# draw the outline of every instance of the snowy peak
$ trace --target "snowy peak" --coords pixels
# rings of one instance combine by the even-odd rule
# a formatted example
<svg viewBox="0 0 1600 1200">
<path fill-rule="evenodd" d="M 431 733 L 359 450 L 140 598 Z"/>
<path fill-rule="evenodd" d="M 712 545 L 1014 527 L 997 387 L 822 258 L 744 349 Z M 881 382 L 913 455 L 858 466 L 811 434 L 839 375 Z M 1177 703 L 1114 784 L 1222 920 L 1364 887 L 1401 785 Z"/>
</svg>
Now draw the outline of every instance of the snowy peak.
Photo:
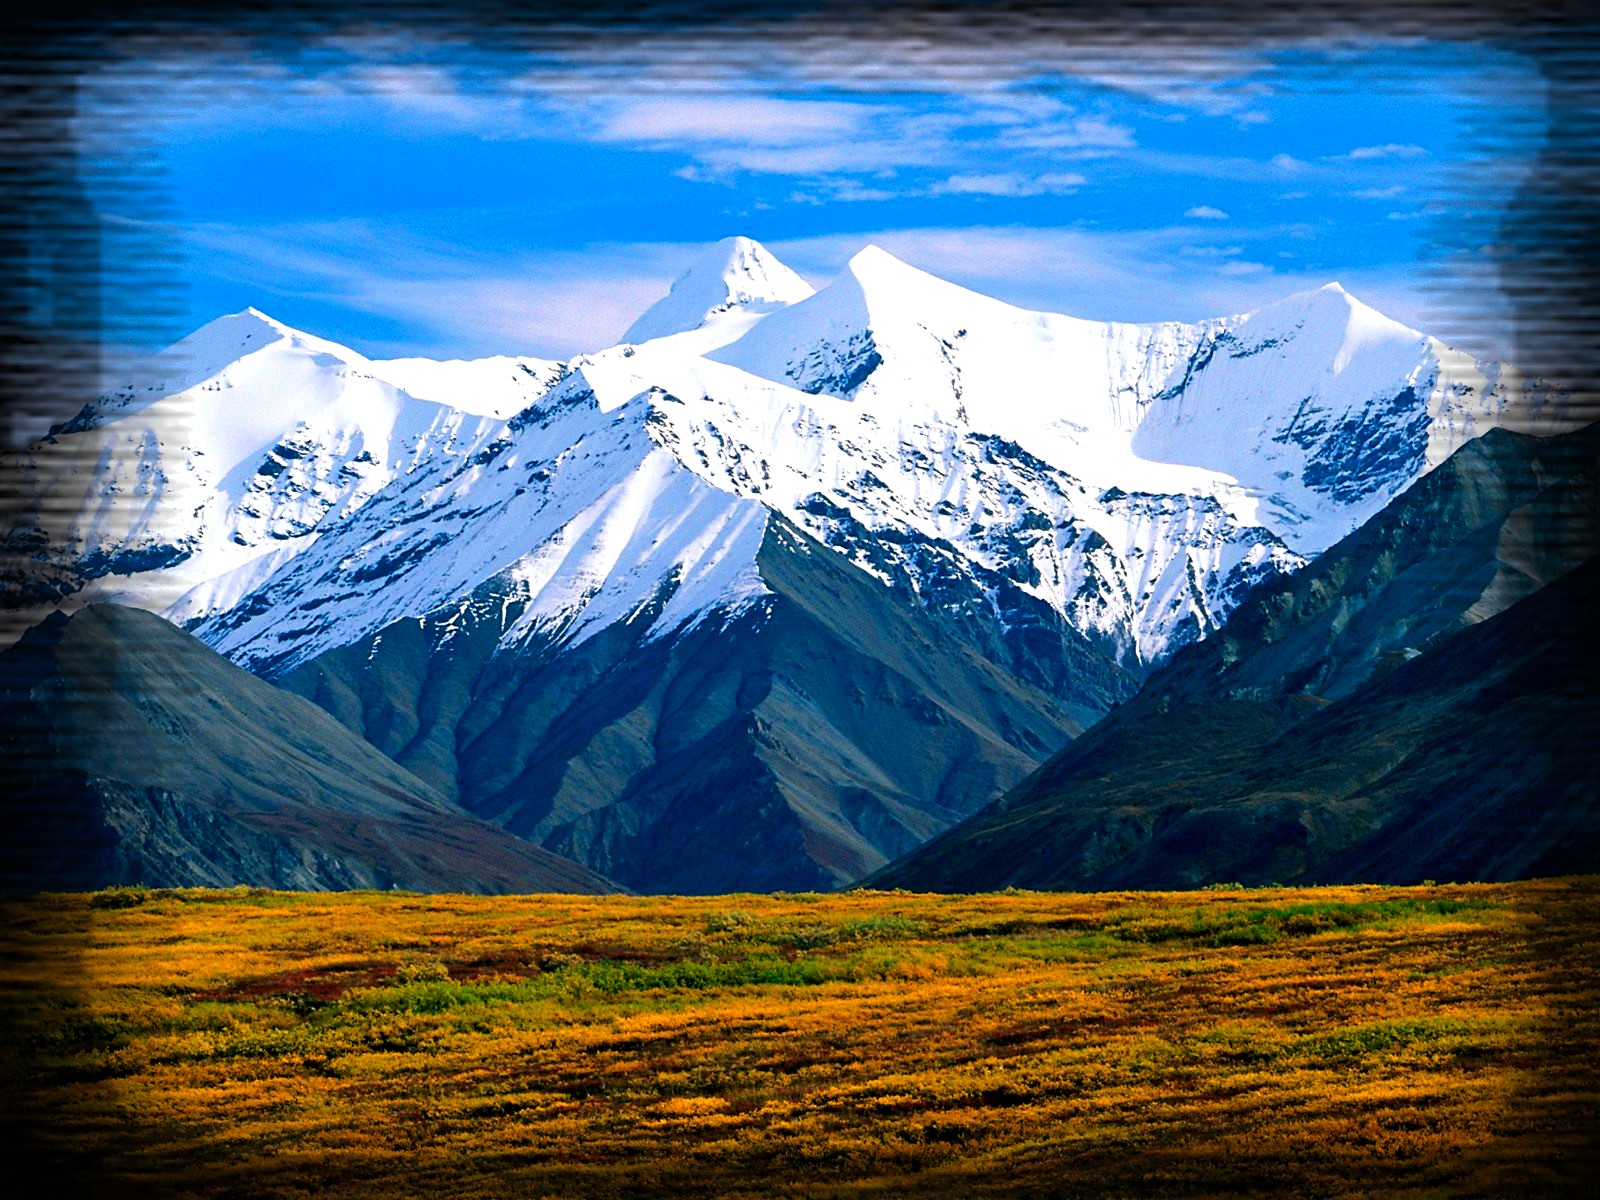
<svg viewBox="0 0 1600 1200">
<path fill-rule="evenodd" d="M 221 349 L 232 346 L 235 350 L 235 356 L 261 344 L 258 340 L 272 341 L 295 335 L 297 331 L 253 306 L 215 318 L 176 343 L 171 349 L 187 346 L 211 345 Z"/>
<path fill-rule="evenodd" d="M 875 244 L 869 244 L 849 260 L 843 273 L 806 307 L 826 307 L 838 319 L 851 317 L 881 332 L 893 326 L 928 329 L 949 325 L 953 329 L 968 321 L 1011 321 L 1032 316 L 1023 310 L 966 288 L 908 264 Z"/>
<path fill-rule="evenodd" d="M 730 299 L 743 305 L 792 303 L 810 296 L 814 290 L 803 279 L 773 256 L 765 247 L 749 238 L 740 236 L 721 240 L 713 247 L 709 256 L 713 262 L 720 258 L 724 260 L 720 275 Z"/>
<path fill-rule="evenodd" d="M 803 300 L 814 294 L 810 285 L 757 242 L 742 236 L 720 240 L 674 282 L 668 295 L 649 308 L 624 334 L 623 342 L 636 343 L 699 329 L 731 312 L 763 313 Z"/>
<path fill-rule="evenodd" d="M 78 603 L 113 601 L 148 608 L 180 622 L 229 608 L 377 495 L 422 466 L 462 462 L 492 440 L 507 418 L 544 394 L 556 376 L 555 364 L 505 359 L 469 363 L 375 364 L 354 350 L 296 330 L 252 308 L 216 319 L 147 361 L 132 379 L 53 431 L 31 451 L 26 504 L 47 516 L 35 537 L 34 568 L 43 579 L 61 573 L 53 591 Z M 12 598 L 19 607 L 50 596 L 24 582 Z M 418 380 L 452 404 L 418 399 L 404 388 Z"/>
<path fill-rule="evenodd" d="M 1286 329 L 1310 325 L 1326 328 L 1355 328 L 1370 336 L 1387 336 L 1418 342 L 1424 337 L 1421 333 L 1383 314 L 1350 293 L 1339 282 L 1332 282 L 1317 288 L 1292 294 L 1232 320 L 1241 325 L 1248 323 L 1258 327 L 1280 326 Z"/>
<path fill-rule="evenodd" d="M 875 244 L 867 244 L 846 263 L 846 274 L 853 279 L 865 290 L 891 289 L 902 292 L 924 284 L 946 289 L 951 286 L 948 282 L 912 266 Z"/>
<path fill-rule="evenodd" d="M 90 408 L 99 410 L 92 418 L 87 411 L 79 420 L 87 421 L 138 408 L 161 396 L 182 392 L 216 376 L 230 366 L 269 347 L 284 343 L 316 343 L 316 349 L 337 351 L 336 357 L 346 360 L 360 357 L 344 349 L 300 333 L 252 307 L 214 319 L 147 360 L 127 379 Z"/>
<path fill-rule="evenodd" d="M 268 346 L 286 341 L 297 349 L 316 354 L 325 354 L 346 363 L 360 363 L 366 360 L 354 350 L 293 328 L 251 306 L 241 311 L 215 319 L 164 351 L 160 358 L 183 364 L 187 371 L 206 377 L 216 374 L 229 365 Z"/>
<path fill-rule="evenodd" d="M 854 398 L 871 377 L 870 393 L 891 392 L 890 404 L 956 411 L 960 397 L 960 345 L 970 331 L 995 334 L 988 360 L 1009 359 L 1018 374 L 1028 375 L 1027 347 L 1016 343 L 1036 341 L 1037 315 L 956 285 L 909 265 L 874 244 L 852 256 L 842 273 L 816 294 L 766 318 L 733 341 L 706 356 L 753 374 L 810 393 Z"/>
<path fill-rule="evenodd" d="M 933 301 L 970 300 L 992 304 L 999 303 L 906 263 L 875 244 L 869 244 L 850 259 L 841 281 L 860 290 L 868 299 L 870 305 L 890 310 L 891 306 L 915 308 Z"/>
</svg>

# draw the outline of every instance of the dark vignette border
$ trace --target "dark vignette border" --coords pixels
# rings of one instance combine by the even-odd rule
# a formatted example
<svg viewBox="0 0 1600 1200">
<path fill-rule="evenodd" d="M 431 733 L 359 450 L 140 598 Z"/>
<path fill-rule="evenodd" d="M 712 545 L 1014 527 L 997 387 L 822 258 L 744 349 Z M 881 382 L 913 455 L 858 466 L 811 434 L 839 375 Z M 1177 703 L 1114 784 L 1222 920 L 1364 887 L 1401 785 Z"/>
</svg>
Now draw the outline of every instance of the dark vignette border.
<svg viewBox="0 0 1600 1200">
<path fill-rule="evenodd" d="M 452 5 L 404 0 L 328 5 L 305 1 L 248 5 L 35 3 L 0 18 L 0 432 L 6 445 L 96 394 L 106 286 L 140 289 L 139 319 L 153 329 L 169 329 L 176 288 L 173 249 L 152 235 L 132 263 L 106 263 L 98 220 L 83 185 L 71 135 L 78 79 L 124 38 L 204 38 L 220 33 L 256 39 L 264 50 L 280 51 L 337 29 L 364 24 L 445 34 L 469 46 L 538 46 L 555 39 L 617 41 L 664 32 L 714 39 L 732 27 L 837 27 L 855 37 L 909 29 L 954 58 L 977 40 L 1022 38 L 1044 26 L 1101 47 L 1124 45 L 1182 54 L 1185 48 L 1343 37 L 1409 37 L 1488 44 L 1534 62 L 1547 84 L 1548 124 L 1536 166 L 1499 218 L 1492 263 L 1466 245 L 1440 245 L 1442 267 L 1426 281 L 1441 307 L 1470 313 L 1474 295 L 1497 284 L 1512 304 L 1520 369 L 1593 396 L 1600 384 L 1600 304 L 1594 272 L 1600 253 L 1600 23 L 1582 0 L 1546 0 L 1503 6 L 1493 0 L 1327 0 L 1313 7 L 1127 0 L 1105 4 L 887 2 L 787 4 L 697 0 L 628 5 L 609 0 L 518 5 L 469 0 Z M 30 1125 L 27 1091 L 15 1080 L 0 1103 L 0 1129 L 8 1133 L 19 1178 L 47 1179 L 61 1195 L 122 1195 L 129 1190 L 88 1162 L 40 1158 Z M 159 217 L 163 204 L 159 177 L 130 177 L 114 182 L 131 208 Z M 0 513 L 16 494 L 0 459 Z M 62 960 L 60 972 L 69 977 L 79 964 Z"/>
</svg>

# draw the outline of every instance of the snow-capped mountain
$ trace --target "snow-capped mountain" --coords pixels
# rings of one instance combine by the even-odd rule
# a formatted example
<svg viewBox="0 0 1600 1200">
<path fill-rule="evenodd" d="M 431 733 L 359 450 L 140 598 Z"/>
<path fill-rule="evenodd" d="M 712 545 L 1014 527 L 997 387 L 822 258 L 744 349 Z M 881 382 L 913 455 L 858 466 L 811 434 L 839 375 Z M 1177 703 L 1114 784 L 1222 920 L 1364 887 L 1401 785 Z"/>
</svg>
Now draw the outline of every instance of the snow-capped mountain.
<svg viewBox="0 0 1600 1200">
<path fill-rule="evenodd" d="M 680 593 L 662 629 L 760 594 L 748 568 L 765 511 L 777 511 L 875 576 L 925 599 L 981 597 L 1004 624 L 1011 592 L 1040 603 L 1135 670 L 1215 628 L 1251 584 L 1294 568 L 1354 527 L 1456 446 L 1508 416 L 1552 406 L 1502 367 L 1476 365 L 1329 286 L 1245 316 L 1195 325 L 1109 325 L 1017 309 L 928 276 L 869 246 L 824 291 L 810 296 L 750 242 L 733 241 L 721 275 L 699 263 L 647 323 L 657 336 L 552 366 L 516 364 L 533 404 L 489 435 L 482 425 L 457 429 L 372 512 L 345 523 L 313 559 L 282 569 L 264 612 L 239 612 L 197 590 L 170 611 L 179 620 L 217 620 L 218 647 L 246 662 L 301 661 L 394 619 L 458 601 L 490 574 L 508 571 L 533 600 L 518 630 L 564 626 L 574 639 L 638 609 L 670 580 Z M 741 551 L 714 530 L 748 528 Z M 680 517 L 686 510 L 704 514 L 692 530 Z"/>
<path fill-rule="evenodd" d="M 506 777 L 476 783 L 461 740 L 513 712 L 537 727 L 529 675 L 589 662 L 574 688 L 604 688 L 626 661 L 688 639 L 755 639 L 842 586 L 831 573 L 786 568 L 828 545 L 906 617 L 908 638 L 952 637 L 971 660 L 920 690 L 940 719 L 970 730 L 949 753 L 987 764 L 972 787 L 1005 786 L 1052 746 L 1029 744 L 1104 713 L 1151 664 L 1215 628 L 1254 583 L 1295 569 L 1356 526 L 1463 442 L 1502 422 L 1541 432 L 1562 427 L 1561 402 L 1504 366 L 1476 363 L 1329 286 L 1248 314 L 1195 324 L 1117 325 L 1022 310 L 940 280 L 869 246 L 817 292 L 757 244 L 737 237 L 716 245 L 615 346 L 559 364 L 518 357 L 470 362 L 376 361 L 248 311 L 210 324 L 30 451 L 22 516 L 9 536 L 9 585 L 21 602 L 112 600 L 157 610 L 242 665 L 305 690 L 448 794 L 568 849 L 632 886 L 650 886 L 618 848 L 685 800 L 662 783 L 667 750 L 637 745 L 639 724 L 664 720 L 650 691 L 536 751 L 518 741 L 517 761 L 561 771 L 598 752 L 629 764 L 530 815 Z M 775 767 L 779 803 L 795 811 L 806 858 L 848 879 L 990 795 L 955 798 L 862 749 L 865 734 L 829 700 L 844 776 L 811 793 Z M 388 693 L 422 689 L 470 642 L 479 673 L 422 716 Z M 784 742 L 760 708 L 773 685 L 746 681 L 724 715 L 770 749 Z M 653 798 L 608 824 L 594 816 L 650 774 Z M 399 671 L 381 699 L 364 694 L 356 675 Z M 991 705 L 994 669 L 1031 691 Z M 933 821 L 912 792 L 929 785 L 944 798 Z M 825 637 L 853 637 L 835 607 Z M 850 643 L 879 667 L 895 655 Z M 463 696 L 489 701 L 494 714 L 472 714 Z M 1024 736 L 1028 711 L 1053 714 Z"/>
<path fill-rule="evenodd" d="M 714 244 L 674 282 L 668 295 L 655 303 L 631 325 L 622 338 L 626 344 L 713 327 L 725 340 L 750 326 L 755 318 L 813 295 L 813 288 L 758 243 L 744 237 L 732 237 Z"/>
<path fill-rule="evenodd" d="M 555 365 L 532 359 L 494 359 L 476 363 L 371 362 L 352 350 L 288 328 L 253 309 L 212 322 L 149 362 L 140 377 L 107 395 L 34 446 L 15 474 L 27 485 L 20 517 L 8 537 L 30 556 L 24 580 L 54 591 L 84 591 L 81 600 L 103 597 L 143 606 L 180 622 L 195 612 L 223 611 L 241 601 L 334 525 L 423 464 L 452 460 L 488 438 L 556 376 Z"/>
</svg>

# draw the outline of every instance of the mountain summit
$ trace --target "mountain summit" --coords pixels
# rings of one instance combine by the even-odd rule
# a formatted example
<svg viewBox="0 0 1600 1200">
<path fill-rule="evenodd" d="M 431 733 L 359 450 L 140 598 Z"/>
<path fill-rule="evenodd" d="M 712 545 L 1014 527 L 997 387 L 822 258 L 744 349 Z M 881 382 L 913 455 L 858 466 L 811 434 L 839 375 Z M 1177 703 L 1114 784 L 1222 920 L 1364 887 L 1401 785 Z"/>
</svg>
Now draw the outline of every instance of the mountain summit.
<svg viewBox="0 0 1600 1200">
<path fill-rule="evenodd" d="M 1458 447 L 1497 425 L 1552 432 L 1565 421 L 1560 399 L 1501 364 L 1479 363 L 1328 288 L 1199 324 L 1110 324 L 1021 309 L 939 279 L 870 246 L 817 293 L 752 241 L 719 242 L 616 346 L 569 360 L 377 361 L 248 314 L 212 327 L 187 371 L 111 395 L 30 449 L 0 586 L 19 607 L 109 601 L 155 610 L 237 664 L 311 698 L 449 800 L 635 888 L 815 887 L 855 880 L 973 811 L 1126 698 L 1154 666 L 1217 630 L 1254 586 L 1290 574 L 1377 513 Z"/>
<path fill-rule="evenodd" d="M 623 335 L 623 343 L 635 343 L 698 329 L 734 314 L 760 314 L 802 300 L 813 294 L 811 286 L 757 242 L 738 235 L 716 242 L 674 282 L 668 295 L 651 306 Z"/>
</svg>

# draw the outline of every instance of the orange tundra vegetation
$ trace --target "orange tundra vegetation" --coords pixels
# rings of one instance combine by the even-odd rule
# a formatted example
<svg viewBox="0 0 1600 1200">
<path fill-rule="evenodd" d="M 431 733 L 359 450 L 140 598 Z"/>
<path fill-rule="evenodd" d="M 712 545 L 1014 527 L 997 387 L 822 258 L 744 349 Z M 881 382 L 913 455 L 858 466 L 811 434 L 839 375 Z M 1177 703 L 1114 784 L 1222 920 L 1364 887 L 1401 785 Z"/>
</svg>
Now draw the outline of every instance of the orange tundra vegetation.
<svg viewBox="0 0 1600 1200">
<path fill-rule="evenodd" d="M 5 901 L 5 1070 L 13 1139 L 56 1174 L 57 1193 L 277 1197 L 672 1197 L 1311 1196 L 1520 1196 L 1586 1193 L 1597 1166 L 1596 879 L 1579 879 L 1497 885 L 1228 890 L 1185 893 L 923 895 L 874 892 L 705 897 L 485 897 L 126 889 Z"/>
</svg>

